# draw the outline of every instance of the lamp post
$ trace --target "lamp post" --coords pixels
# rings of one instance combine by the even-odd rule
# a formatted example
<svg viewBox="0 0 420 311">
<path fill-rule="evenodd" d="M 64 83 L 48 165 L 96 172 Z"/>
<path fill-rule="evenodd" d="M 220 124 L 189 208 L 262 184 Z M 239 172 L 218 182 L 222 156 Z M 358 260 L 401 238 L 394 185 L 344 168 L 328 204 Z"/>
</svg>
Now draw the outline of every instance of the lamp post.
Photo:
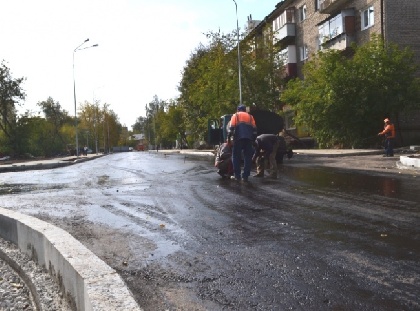
<svg viewBox="0 0 420 311">
<path fill-rule="evenodd" d="M 95 89 L 93 92 L 93 98 L 94 116 L 95 120 L 94 124 L 95 134 L 95 142 L 96 154 L 98 154 L 98 132 L 97 128 L 98 118 L 98 105 L 99 101 L 96 101 L 95 96 Z M 98 88 L 97 89 L 104 87 L 102 86 Z"/>
<path fill-rule="evenodd" d="M 98 111 L 98 106 L 99 105 L 95 104 L 95 98 L 93 102 L 94 104 L 94 116 L 95 120 L 94 124 L 95 136 L 95 149 L 97 155 L 98 153 L 98 134 L 97 129 Z"/>
<path fill-rule="evenodd" d="M 76 155 L 78 158 L 79 154 L 78 137 L 78 133 L 77 114 L 76 93 L 75 78 L 75 72 L 74 67 L 75 61 L 74 63 L 75 57 L 74 59 L 75 53 L 76 51 L 90 48 L 99 46 L 97 45 L 99 44 L 94 44 L 94 45 L 82 48 L 82 47 L 85 43 L 89 41 L 89 39 L 86 39 L 84 42 L 74 49 L 73 54 L 73 81 L 74 97 L 74 101 L 75 119 L 75 123 L 76 143 Z"/>
<path fill-rule="evenodd" d="M 242 105 L 242 92 L 241 73 L 241 64 L 240 49 L 239 30 L 238 15 L 237 4 L 235 0 L 232 1 L 235 3 L 236 14 L 237 24 L 237 42 L 238 60 L 238 66 L 239 84 L 239 89 L 240 105 Z"/>
</svg>

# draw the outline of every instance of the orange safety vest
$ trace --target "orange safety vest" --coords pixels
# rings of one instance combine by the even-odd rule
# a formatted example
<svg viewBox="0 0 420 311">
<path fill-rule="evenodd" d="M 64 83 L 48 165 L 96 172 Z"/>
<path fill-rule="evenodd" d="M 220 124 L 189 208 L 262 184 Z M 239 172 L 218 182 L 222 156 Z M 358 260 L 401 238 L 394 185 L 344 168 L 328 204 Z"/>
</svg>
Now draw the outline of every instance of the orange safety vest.
<svg viewBox="0 0 420 311">
<path fill-rule="evenodd" d="M 231 119 L 230 124 L 231 127 L 234 127 L 241 123 L 245 123 L 251 125 L 252 127 L 256 127 L 255 121 L 252 115 L 246 112 L 243 112 L 241 111 L 234 114 Z"/>
<path fill-rule="evenodd" d="M 381 134 L 384 134 L 386 138 L 395 138 L 395 128 L 393 124 L 392 123 L 385 125 L 383 132 L 382 130 Z"/>
<path fill-rule="evenodd" d="M 254 140 L 257 133 L 255 120 L 252 115 L 246 112 L 240 111 L 232 115 L 230 122 L 230 126 L 229 130 L 230 136 L 233 132 L 234 136 L 234 140 L 243 139 L 247 139 Z"/>
</svg>

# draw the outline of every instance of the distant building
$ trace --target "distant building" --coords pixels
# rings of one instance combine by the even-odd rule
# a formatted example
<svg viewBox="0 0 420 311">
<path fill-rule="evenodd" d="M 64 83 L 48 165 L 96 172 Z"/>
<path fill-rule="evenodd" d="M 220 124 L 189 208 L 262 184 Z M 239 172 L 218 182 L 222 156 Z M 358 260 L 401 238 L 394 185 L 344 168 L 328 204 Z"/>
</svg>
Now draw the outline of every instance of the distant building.
<svg viewBox="0 0 420 311">
<path fill-rule="evenodd" d="M 144 134 L 134 134 L 132 135 L 131 135 L 130 139 L 135 140 L 136 142 L 135 150 L 140 151 L 148 150 L 147 149 L 147 145 L 148 147 L 147 141 Z"/>
<path fill-rule="evenodd" d="M 245 27 L 245 33 L 248 34 L 253 30 L 257 27 L 256 26 L 260 24 L 262 22 L 259 20 L 254 20 L 252 19 L 252 15 L 249 15 L 247 19 L 247 23 Z"/>
</svg>

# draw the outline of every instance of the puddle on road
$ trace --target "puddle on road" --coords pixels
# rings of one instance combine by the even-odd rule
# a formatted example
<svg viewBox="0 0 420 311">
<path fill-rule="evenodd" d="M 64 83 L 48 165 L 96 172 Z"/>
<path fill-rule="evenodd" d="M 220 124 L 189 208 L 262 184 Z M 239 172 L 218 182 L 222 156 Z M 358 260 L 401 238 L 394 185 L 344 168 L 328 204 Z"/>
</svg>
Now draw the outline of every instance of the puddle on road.
<svg viewBox="0 0 420 311">
<path fill-rule="evenodd" d="M 339 171 L 334 169 L 320 168 L 310 168 L 284 167 L 282 173 L 293 179 L 305 182 L 318 187 L 336 189 L 341 191 L 345 191 L 372 194 L 398 199 L 408 200 L 416 202 L 420 202 L 420 194 L 411 187 L 409 182 L 386 176 L 374 176 L 363 174 Z"/>
<path fill-rule="evenodd" d="M 98 178 L 97 182 L 99 185 L 103 185 L 106 184 L 109 180 L 109 176 L 105 175 L 101 176 L 96 177 Z"/>
<path fill-rule="evenodd" d="M 0 184 L 0 195 L 4 195 L 22 193 L 32 192 L 33 191 L 42 189 L 43 190 L 49 190 L 62 189 L 65 187 L 62 185 L 46 185 L 24 184 Z"/>
</svg>

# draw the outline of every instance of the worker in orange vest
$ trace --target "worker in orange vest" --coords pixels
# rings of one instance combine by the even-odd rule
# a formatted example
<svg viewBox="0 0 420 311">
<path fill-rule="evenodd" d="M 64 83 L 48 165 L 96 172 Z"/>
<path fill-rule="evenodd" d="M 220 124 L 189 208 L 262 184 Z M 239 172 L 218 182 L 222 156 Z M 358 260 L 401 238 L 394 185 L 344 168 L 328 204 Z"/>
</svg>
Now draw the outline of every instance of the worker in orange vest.
<svg viewBox="0 0 420 311">
<path fill-rule="evenodd" d="M 393 157 L 394 155 L 393 146 L 394 148 L 395 132 L 395 128 L 393 124 L 391 122 L 389 118 L 385 118 L 384 121 L 385 125 L 384 126 L 384 130 L 377 135 L 381 136 L 384 135 L 385 137 L 385 153 L 384 157 Z"/>
<path fill-rule="evenodd" d="M 250 175 L 252 164 L 252 157 L 254 152 L 253 143 L 257 135 L 257 130 L 255 121 L 252 115 L 246 112 L 246 107 L 243 105 L 238 105 L 236 113 L 232 115 L 228 134 L 228 140 L 233 142 L 232 159 L 234 174 L 231 179 L 240 180 L 247 182 Z M 241 175 L 241 161 L 242 153 L 243 151 L 244 165 L 243 173 Z"/>
</svg>

